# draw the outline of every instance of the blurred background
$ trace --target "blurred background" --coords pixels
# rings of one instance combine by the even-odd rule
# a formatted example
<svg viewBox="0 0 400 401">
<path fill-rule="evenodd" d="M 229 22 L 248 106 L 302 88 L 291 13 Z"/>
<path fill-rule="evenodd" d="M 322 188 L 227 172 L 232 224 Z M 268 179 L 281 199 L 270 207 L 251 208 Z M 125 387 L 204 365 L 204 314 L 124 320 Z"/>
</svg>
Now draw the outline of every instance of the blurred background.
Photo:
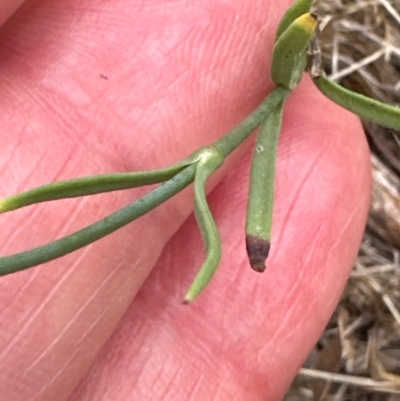
<svg viewBox="0 0 400 401">
<path fill-rule="evenodd" d="M 400 401 L 400 132 L 384 128 L 368 122 L 363 122 L 370 146 L 374 182 L 370 211 L 367 225 L 359 255 L 341 301 L 314 350 L 299 373 L 284 401 L 354 401 Z M 315 8 L 320 20 L 319 38 L 325 71 L 329 77 L 347 88 L 390 104 L 400 105 L 400 0 L 316 0 Z"/>
</svg>

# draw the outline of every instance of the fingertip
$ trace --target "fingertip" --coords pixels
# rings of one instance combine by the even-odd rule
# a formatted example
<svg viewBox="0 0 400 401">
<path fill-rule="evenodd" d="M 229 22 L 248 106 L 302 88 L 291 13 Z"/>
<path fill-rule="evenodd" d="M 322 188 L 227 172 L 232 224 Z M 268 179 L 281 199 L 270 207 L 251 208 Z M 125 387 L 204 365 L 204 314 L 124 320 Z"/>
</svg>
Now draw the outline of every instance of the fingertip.
<svg viewBox="0 0 400 401">
<path fill-rule="evenodd" d="M 26 0 L 6 0 L 0 2 L 0 26 L 4 24 L 10 17 L 25 1 Z"/>
</svg>

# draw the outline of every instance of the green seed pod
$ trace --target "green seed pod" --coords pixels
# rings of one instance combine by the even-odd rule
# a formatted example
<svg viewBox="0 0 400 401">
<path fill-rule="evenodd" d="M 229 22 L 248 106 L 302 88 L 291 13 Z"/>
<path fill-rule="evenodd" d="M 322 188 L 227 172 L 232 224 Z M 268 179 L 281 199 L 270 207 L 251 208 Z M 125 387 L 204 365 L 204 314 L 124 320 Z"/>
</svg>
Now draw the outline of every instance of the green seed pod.
<svg viewBox="0 0 400 401">
<path fill-rule="evenodd" d="M 281 85 L 293 90 L 300 81 L 307 64 L 307 48 L 312 38 L 318 23 L 316 16 L 310 13 L 307 13 L 295 19 L 293 23 L 283 32 L 275 44 L 272 58 L 271 75 L 272 79 L 277 85 Z"/>
<path fill-rule="evenodd" d="M 314 0 L 298 0 L 288 9 L 282 18 L 279 24 L 276 34 L 276 41 L 281 35 L 294 21 L 296 19 L 304 14 L 309 12 L 311 7 Z"/>
</svg>

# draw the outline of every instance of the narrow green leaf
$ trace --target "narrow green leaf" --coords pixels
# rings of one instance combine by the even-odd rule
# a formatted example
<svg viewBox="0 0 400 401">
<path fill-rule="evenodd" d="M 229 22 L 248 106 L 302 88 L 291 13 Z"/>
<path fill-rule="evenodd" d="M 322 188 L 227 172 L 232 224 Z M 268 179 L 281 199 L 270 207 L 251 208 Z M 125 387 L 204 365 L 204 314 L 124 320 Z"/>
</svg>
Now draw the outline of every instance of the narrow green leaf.
<svg viewBox="0 0 400 401">
<path fill-rule="evenodd" d="M 279 135 L 281 130 L 283 108 L 284 100 L 270 114 L 262 125 L 257 140 L 251 166 L 249 194 L 247 207 L 246 230 L 246 247 L 251 266 L 256 271 L 261 272 L 265 270 L 265 261 L 268 256 L 270 248 L 274 198 L 275 170 Z"/>
<path fill-rule="evenodd" d="M 126 225 L 145 214 L 170 198 L 185 188 L 194 180 L 196 166 L 191 164 L 163 184 L 134 202 L 101 220 L 78 231 L 72 234 L 45 245 L 9 256 L 0 257 L 0 275 L 5 275 L 29 268 L 52 260 L 65 255 L 83 247 L 113 232 Z"/>
<path fill-rule="evenodd" d="M 56 182 L 44 185 L 0 200 L 0 213 L 8 212 L 14 210 L 37 203 L 67 198 L 79 197 L 108 192 L 127 189 L 163 182 L 171 178 L 181 171 L 191 163 L 188 158 L 181 162 L 166 168 L 138 172 L 118 173 L 97 175 Z"/>
<path fill-rule="evenodd" d="M 324 76 L 321 76 L 313 79 L 314 83 L 323 94 L 334 102 L 352 112 L 356 114 L 363 119 L 368 120 L 389 128 L 400 130 L 400 107 L 388 105 L 371 98 L 362 95 L 346 89 Z"/>
<path fill-rule="evenodd" d="M 206 183 L 208 179 L 222 164 L 224 159 L 217 149 L 210 147 L 198 164 L 196 171 L 194 185 L 194 192 L 195 214 L 201 233 L 206 252 L 206 258 L 199 272 L 190 287 L 184 299 L 184 303 L 190 303 L 199 295 L 208 284 L 212 278 L 220 262 L 221 256 L 221 242 L 217 226 L 215 222 L 206 199 Z"/>
<path fill-rule="evenodd" d="M 285 13 L 282 18 L 279 24 L 276 34 L 276 40 L 283 34 L 292 23 L 296 19 L 302 15 L 309 12 L 314 1 L 315 0 L 297 0 Z"/>
<path fill-rule="evenodd" d="M 281 85 L 293 89 L 297 86 L 301 79 L 307 64 L 307 50 L 316 29 L 318 22 L 315 16 L 309 13 L 305 13 L 294 20 L 282 34 L 276 42 L 274 48 L 271 66 L 271 75 L 272 79 L 277 85 Z"/>
</svg>

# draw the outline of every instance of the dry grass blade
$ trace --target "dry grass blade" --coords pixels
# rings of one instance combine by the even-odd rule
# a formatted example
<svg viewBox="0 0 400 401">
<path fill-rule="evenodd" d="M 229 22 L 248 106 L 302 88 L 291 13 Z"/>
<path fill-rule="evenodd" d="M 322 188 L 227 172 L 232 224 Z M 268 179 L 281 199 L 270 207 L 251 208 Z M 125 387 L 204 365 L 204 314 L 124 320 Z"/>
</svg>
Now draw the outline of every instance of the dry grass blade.
<svg viewBox="0 0 400 401">
<path fill-rule="evenodd" d="M 302 368 L 299 373 L 300 376 L 316 380 L 322 380 L 327 382 L 343 384 L 351 386 L 355 386 L 361 388 L 374 391 L 381 392 L 389 393 L 400 394 L 400 388 L 398 389 L 394 388 L 391 381 L 379 381 L 359 376 L 355 376 L 321 371 L 312 369 Z"/>
<path fill-rule="evenodd" d="M 363 242 L 356 265 L 337 309 L 321 337 L 319 342 L 299 373 L 286 397 L 285 401 L 365 401 L 400 401 L 400 133 L 368 123 L 364 124 L 371 148 L 374 184 L 370 214 Z M 315 6 L 321 20 L 320 40 L 324 67 L 329 76 L 348 88 L 385 102 L 400 105 L 400 0 L 318 0 Z"/>
</svg>

